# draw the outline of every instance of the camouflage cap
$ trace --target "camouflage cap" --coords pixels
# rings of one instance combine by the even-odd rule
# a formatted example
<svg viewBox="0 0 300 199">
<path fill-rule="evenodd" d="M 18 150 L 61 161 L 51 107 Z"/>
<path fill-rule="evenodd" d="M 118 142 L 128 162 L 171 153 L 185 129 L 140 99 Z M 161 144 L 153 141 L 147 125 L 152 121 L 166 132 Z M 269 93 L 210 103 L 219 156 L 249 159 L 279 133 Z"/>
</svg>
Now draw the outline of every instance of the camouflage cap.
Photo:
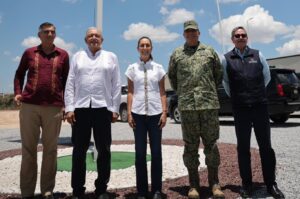
<svg viewBox="0 0 300 199">
<path fill-rule="evenodd" d="M 184 31 L 188 29 L 192 29 L 199 30 L 197 22 L 193 20 L 189 20 L 189 21 L 184 22 Z"/>
</svg>

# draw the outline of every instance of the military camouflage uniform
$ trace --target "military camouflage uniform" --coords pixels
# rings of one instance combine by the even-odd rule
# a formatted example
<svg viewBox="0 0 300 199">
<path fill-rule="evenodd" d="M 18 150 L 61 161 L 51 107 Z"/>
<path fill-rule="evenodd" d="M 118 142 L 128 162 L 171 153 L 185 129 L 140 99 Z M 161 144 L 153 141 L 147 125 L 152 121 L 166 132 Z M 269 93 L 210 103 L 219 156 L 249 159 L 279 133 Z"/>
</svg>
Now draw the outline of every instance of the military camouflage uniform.
<svg viewBox="0 0 300 199">
<path fill-rule="evenodd" d="M 220 61 L 215 51 L 210 47 L 200 43 L 197 48 L 192 48 L 185 45 L 175 49 L 170 59 L 168 74 L 171 85 L 178 95 L 178 107 L 181 113 L 183 139 L 185 143 L 183 158 L 185 165 L 188 169 L 191 187 L 199 187 L 199 181 L 198 168 L 200 164 L 198 150 L 201 138 L 204 145 L 204 152 L 206 156 L 205 161 L 208 168 L 210 186 L 218 183 L 218 167 L 220 163 L 220 157 L 216 142 L 219 137 L 219 124 L 218 115 L 219 103 L 217 93 L 217 85 L 221 82 L 223 73 Z"/>
</svg>

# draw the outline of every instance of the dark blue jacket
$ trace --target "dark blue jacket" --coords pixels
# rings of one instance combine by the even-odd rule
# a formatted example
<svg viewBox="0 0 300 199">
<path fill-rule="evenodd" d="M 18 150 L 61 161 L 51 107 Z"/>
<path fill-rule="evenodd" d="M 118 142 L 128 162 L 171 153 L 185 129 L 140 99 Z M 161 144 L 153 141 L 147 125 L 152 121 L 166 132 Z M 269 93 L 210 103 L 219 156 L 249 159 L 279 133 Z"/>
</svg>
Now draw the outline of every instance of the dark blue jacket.
<svg viewBox="0 0 300 199">
<path fill-rule="evenodd" d="M 266 91 L 264 83 L 263 66 L 260 60 L 259 51 L 254 49 L 249 49 L 248 53 L 242 58 L 233 50 L 224 55 L 227 63 L 227 71 L 232 102 L 234 107 L 247 106 L 252 106 L 258 104 L 266 104 L 267 100 Z"/>
</svg>

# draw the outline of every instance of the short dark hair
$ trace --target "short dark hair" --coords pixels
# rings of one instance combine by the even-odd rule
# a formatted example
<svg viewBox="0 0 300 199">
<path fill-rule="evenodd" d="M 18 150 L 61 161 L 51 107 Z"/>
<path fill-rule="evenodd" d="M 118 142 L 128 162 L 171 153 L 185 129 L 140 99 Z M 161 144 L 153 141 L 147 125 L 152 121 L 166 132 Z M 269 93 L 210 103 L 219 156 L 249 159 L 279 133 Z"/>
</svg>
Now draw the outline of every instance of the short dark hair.
<svg viewBox="0 0 300 199">
<path fill-rule="evenodd" d="M 151 47 L 152 48 L 153 47 L 152 42 L 152 41 L 149 37 L 145 36 L 141 36 L 143 37 L 139 38 L 137 46 L 138 49 L 140 44 L 140 43 L 142 39 L 146 39 L 149 40 Z M 153 57 L 151 53 L 150 55 L 150 59 L 153 60 Z"/>
<path fill-rule="evenodd" d="M 235 37 L 234 36 L 236 31 L 240 29 L 244 30 L 247 34 L 247 32 L 246 29 L 242 26 L 238 26 L 234 28 L 233 29 L 231 33 L 231 38 Z"/>
<path fill-rule="evenodd" d="M 49 22 L 45 22 L 43 23 L 39 26 L 39 32 L 40 32 L 44 29 L 42 28 L 49 27 L 54 27 L 55 30 L 57 28 L 54 26 L 55 25 Z"/>
</svg>

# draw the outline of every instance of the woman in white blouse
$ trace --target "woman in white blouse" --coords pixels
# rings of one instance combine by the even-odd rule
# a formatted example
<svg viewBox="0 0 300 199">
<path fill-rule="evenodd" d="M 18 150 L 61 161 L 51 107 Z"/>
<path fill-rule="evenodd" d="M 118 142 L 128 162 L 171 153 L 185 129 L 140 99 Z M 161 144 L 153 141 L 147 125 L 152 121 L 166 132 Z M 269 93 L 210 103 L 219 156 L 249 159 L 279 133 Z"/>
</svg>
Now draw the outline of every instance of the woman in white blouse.
<svg viewBox="0 0 300 199">
<path fill-rule="evenodd" d="M 125 74 L 128 80 L 128 101 L 127 105 L 128 115 L 128 124 L 133 128 L 135 139 L 135 144 L 136 158 L 135 162 L 136 170 L 136 181 L 137 185 L 138 199 L 145 199 L 148 194 L 148 183 L 146 157 L 147 147 L 147 134 L 149 137 L 149 141 L 151 152 L 151 182 L 152 186 L 151 191 L 153 199 L 161 199 L 162 179 L 162 153 L 161 149 L 162 129 L 165 126 L 167 118 L 167 106 L 164 82 L 164 78 L 166 73 L 162 66 L 154 61 L 151 54 L 152 50 L 152 43 L 150 38 L 146 37 L 141 37 L 138 41 L 137 49 L 140 55 L 140 60 L 132 65 L 129 65 Z"/>
</svg>

